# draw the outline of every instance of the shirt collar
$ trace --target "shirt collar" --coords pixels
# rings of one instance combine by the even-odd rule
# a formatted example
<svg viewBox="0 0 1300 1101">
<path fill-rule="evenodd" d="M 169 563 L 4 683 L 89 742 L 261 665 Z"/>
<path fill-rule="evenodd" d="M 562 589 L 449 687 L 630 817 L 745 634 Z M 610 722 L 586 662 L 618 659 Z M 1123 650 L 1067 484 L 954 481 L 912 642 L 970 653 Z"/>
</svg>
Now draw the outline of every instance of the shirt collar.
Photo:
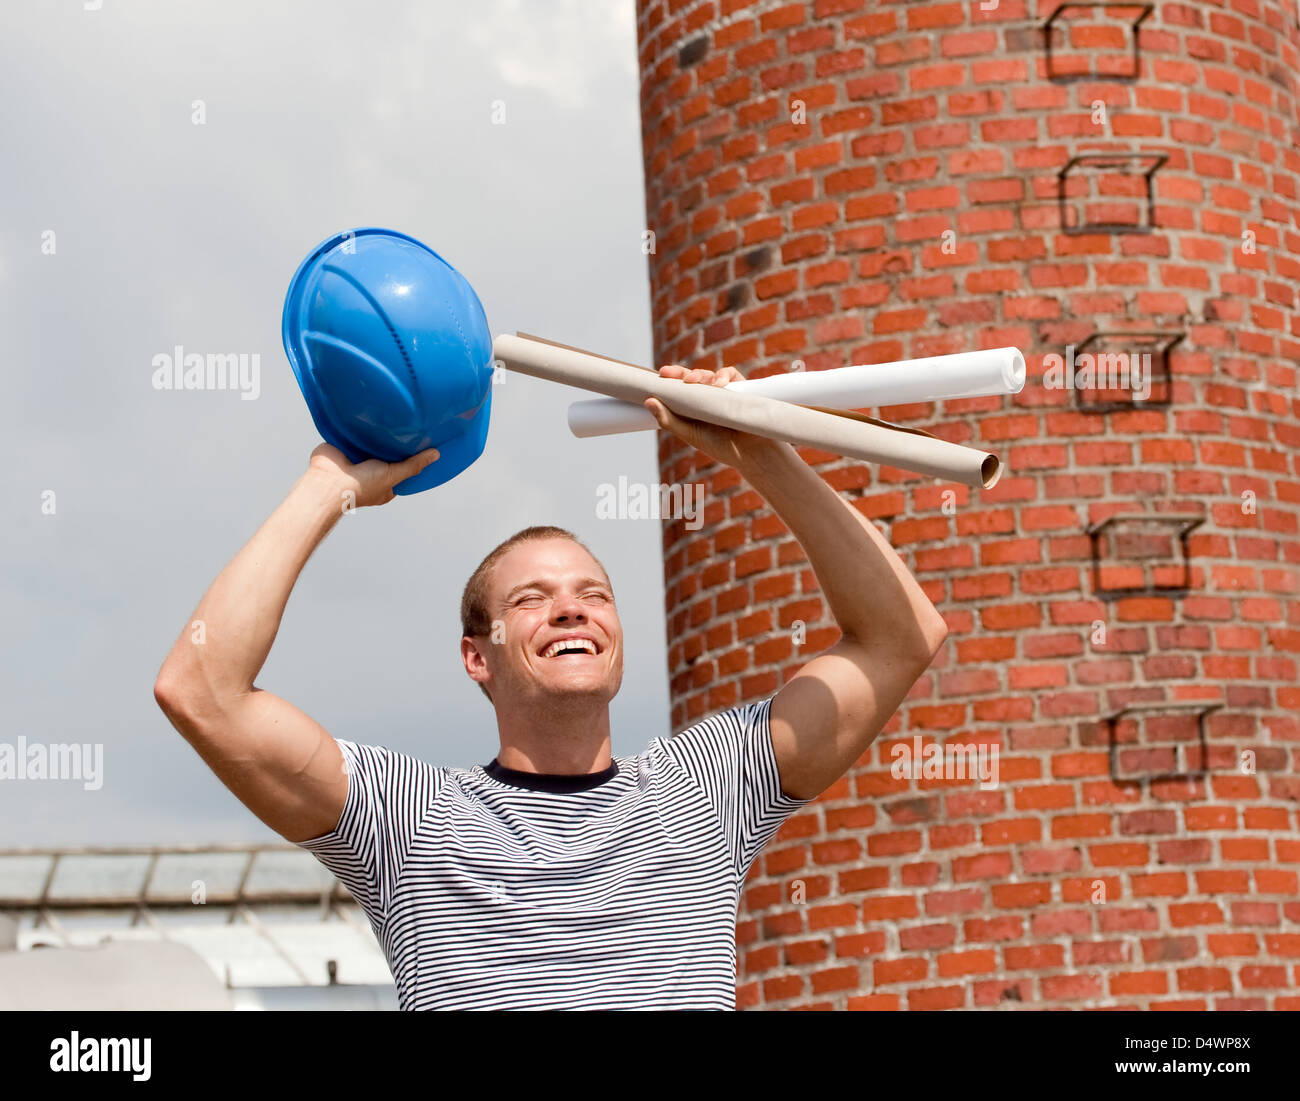
<svg viewBox="0 0 1300 1101">
<path fill-rule="evenodd" d="M 482 766 L 485 773 L 501 782 L 518 788 L 560 794 L 582 792 L 599 786 L 615 778 L 619 773 L 617 763 L 613 761 L 607 769 L 595 773 L 581 774 L 555 774 L 530 772 L 508 768 L 499 764 L 495 757 L 490 764 Z"/>
</svg>

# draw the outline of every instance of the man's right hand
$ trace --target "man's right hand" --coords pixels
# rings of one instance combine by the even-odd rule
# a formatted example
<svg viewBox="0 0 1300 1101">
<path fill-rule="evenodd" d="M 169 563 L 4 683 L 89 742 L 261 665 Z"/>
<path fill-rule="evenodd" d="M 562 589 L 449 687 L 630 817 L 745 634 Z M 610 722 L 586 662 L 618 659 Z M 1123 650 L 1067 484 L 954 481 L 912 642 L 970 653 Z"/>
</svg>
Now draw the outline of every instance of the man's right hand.
<svg viewBox="0 0 1300 1101">
<path fill-rule="evenodd" d="M 427 449 L 401 462 L 389 463 L 376 459 L 369 459 L 357 464 L 351 463 L 339 449 L 323 442 L 312 453 L 309 463 L 309 469 L 323 473 L 338 485 L 340 495 L 351 492 L 350 504 L 355 507 L 384 505 L 394 498 L 393 486 L 419 473 L 439 457 L 437 449 Z"/>
</svg>

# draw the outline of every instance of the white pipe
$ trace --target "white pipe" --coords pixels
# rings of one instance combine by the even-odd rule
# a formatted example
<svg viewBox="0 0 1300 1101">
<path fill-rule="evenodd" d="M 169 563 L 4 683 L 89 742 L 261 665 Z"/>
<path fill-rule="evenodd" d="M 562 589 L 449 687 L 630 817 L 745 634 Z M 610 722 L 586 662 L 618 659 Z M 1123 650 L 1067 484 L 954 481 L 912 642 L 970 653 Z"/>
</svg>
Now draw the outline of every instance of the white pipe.
<svg viewBox="0 0 1300 1101">
<path fill-rule="evenodd" d="M 860 365 L 813 372 L 794 372 L 732 383 L 725 388 L 728 392 L 747 393 L 797 404 L 837 409 L 856 409 L 955 398 L 1019 393 L 1024 386 L 1026 370 L 1023 356 L 1017 348 L 1007 347 L 872 365 Z M 569 428 L 576 437 L 588 437 L 654 429 L 657 425 L 652 415 L 641 405 L 607 398 L 572 402 L 568 412 Z"/>
</svg>

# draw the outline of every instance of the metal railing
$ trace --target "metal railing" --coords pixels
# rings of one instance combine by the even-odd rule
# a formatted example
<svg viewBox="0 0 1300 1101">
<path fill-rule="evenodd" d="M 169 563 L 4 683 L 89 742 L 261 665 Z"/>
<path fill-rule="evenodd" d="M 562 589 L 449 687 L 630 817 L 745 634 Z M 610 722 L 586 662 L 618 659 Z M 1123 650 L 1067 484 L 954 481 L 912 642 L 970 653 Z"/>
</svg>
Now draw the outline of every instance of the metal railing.
<svg viewBox="0 0 1300 1101">
<path fill-rule="evenodd" d="M 203 904 L 221 906 L 319 904 L 326 913 L 338 903 L 353 901 L 347 889 L 306 851 L 289 844 L 207 844 L 163 846 L 89 846 L 62 848 L 22 848 L 0 849 L 0 910 L 84 910 L 185 907 L 195 905 L 192 885 L 182 888 L 159 886 L 154 882 L 160 862 L 168 858 L 189 858 L 189 874 L 203 874 L 202 857 L 243 857 L 233 887 L 209 887 L 204 879 Z M 111 887 L 96 890 L 89 882 L 79 888 L 56 890 L 60 873 L 72 859 L 96 858 L 135 858 L 143 862 L 138 884 L 129 890 Z M 320 885 L 275 880 L 275 870 L 264 867 L 269 862 L 262 859 L 263 878 L 271 881 L 258 883 L 259 859 L 272 854 L 295 854 L 304 869 L 311 868 L 326 881 Z M 6 862 L 48 860 L 38 890 L 17 890 L 3 881 Z M 228 874 L 218 875 L 219 880 L 233 878 Z"/>
<path fill-rule="evenodd" d="M 254 907 L 285 907 L 315 911 L 321 922 L 335 918 L 369 932 L 368 926 L 347 889 L 307 851 L 290 844 L 235 844 L 154 846 L 93 846 L 0 849 L 0 911 L 20 922 L 30 918 L 32 929 L 46 930 L 63 946 L 72 946 L 77 938 L 64 920 L 108 913 L 130 914 L 129 927 L 144 923 L 159 939 L 172 939 L 160 916 L 183 910 L 206 912 L 230 925 L 240 921 L 266 941 L 303 984 L 315 983 L 279 941 L 273 924 L 259 918 Z M 158 883 L 159 868 L 171 864 L 172 878 L 184 881 L 181 886 Z M 195 884 L 202 884 L 201 897 L 195 898 Z"/>
</svg>

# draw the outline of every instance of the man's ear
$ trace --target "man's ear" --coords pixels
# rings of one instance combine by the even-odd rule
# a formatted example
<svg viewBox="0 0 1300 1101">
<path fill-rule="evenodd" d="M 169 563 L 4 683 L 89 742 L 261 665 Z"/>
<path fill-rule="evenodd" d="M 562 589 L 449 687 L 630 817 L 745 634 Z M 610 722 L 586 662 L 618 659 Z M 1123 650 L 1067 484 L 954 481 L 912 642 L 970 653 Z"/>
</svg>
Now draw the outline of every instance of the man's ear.
<svg viewBox="0 0 1300 1101">
<path fill-rule="evenodd" d="M 484 654 L 485 640 L 464 636 L 461 643 L 461 649 L 462 661 L 469 676 L 482 686 L 489 680 L 491 675 L 488 669 Z"/>
</svg>

